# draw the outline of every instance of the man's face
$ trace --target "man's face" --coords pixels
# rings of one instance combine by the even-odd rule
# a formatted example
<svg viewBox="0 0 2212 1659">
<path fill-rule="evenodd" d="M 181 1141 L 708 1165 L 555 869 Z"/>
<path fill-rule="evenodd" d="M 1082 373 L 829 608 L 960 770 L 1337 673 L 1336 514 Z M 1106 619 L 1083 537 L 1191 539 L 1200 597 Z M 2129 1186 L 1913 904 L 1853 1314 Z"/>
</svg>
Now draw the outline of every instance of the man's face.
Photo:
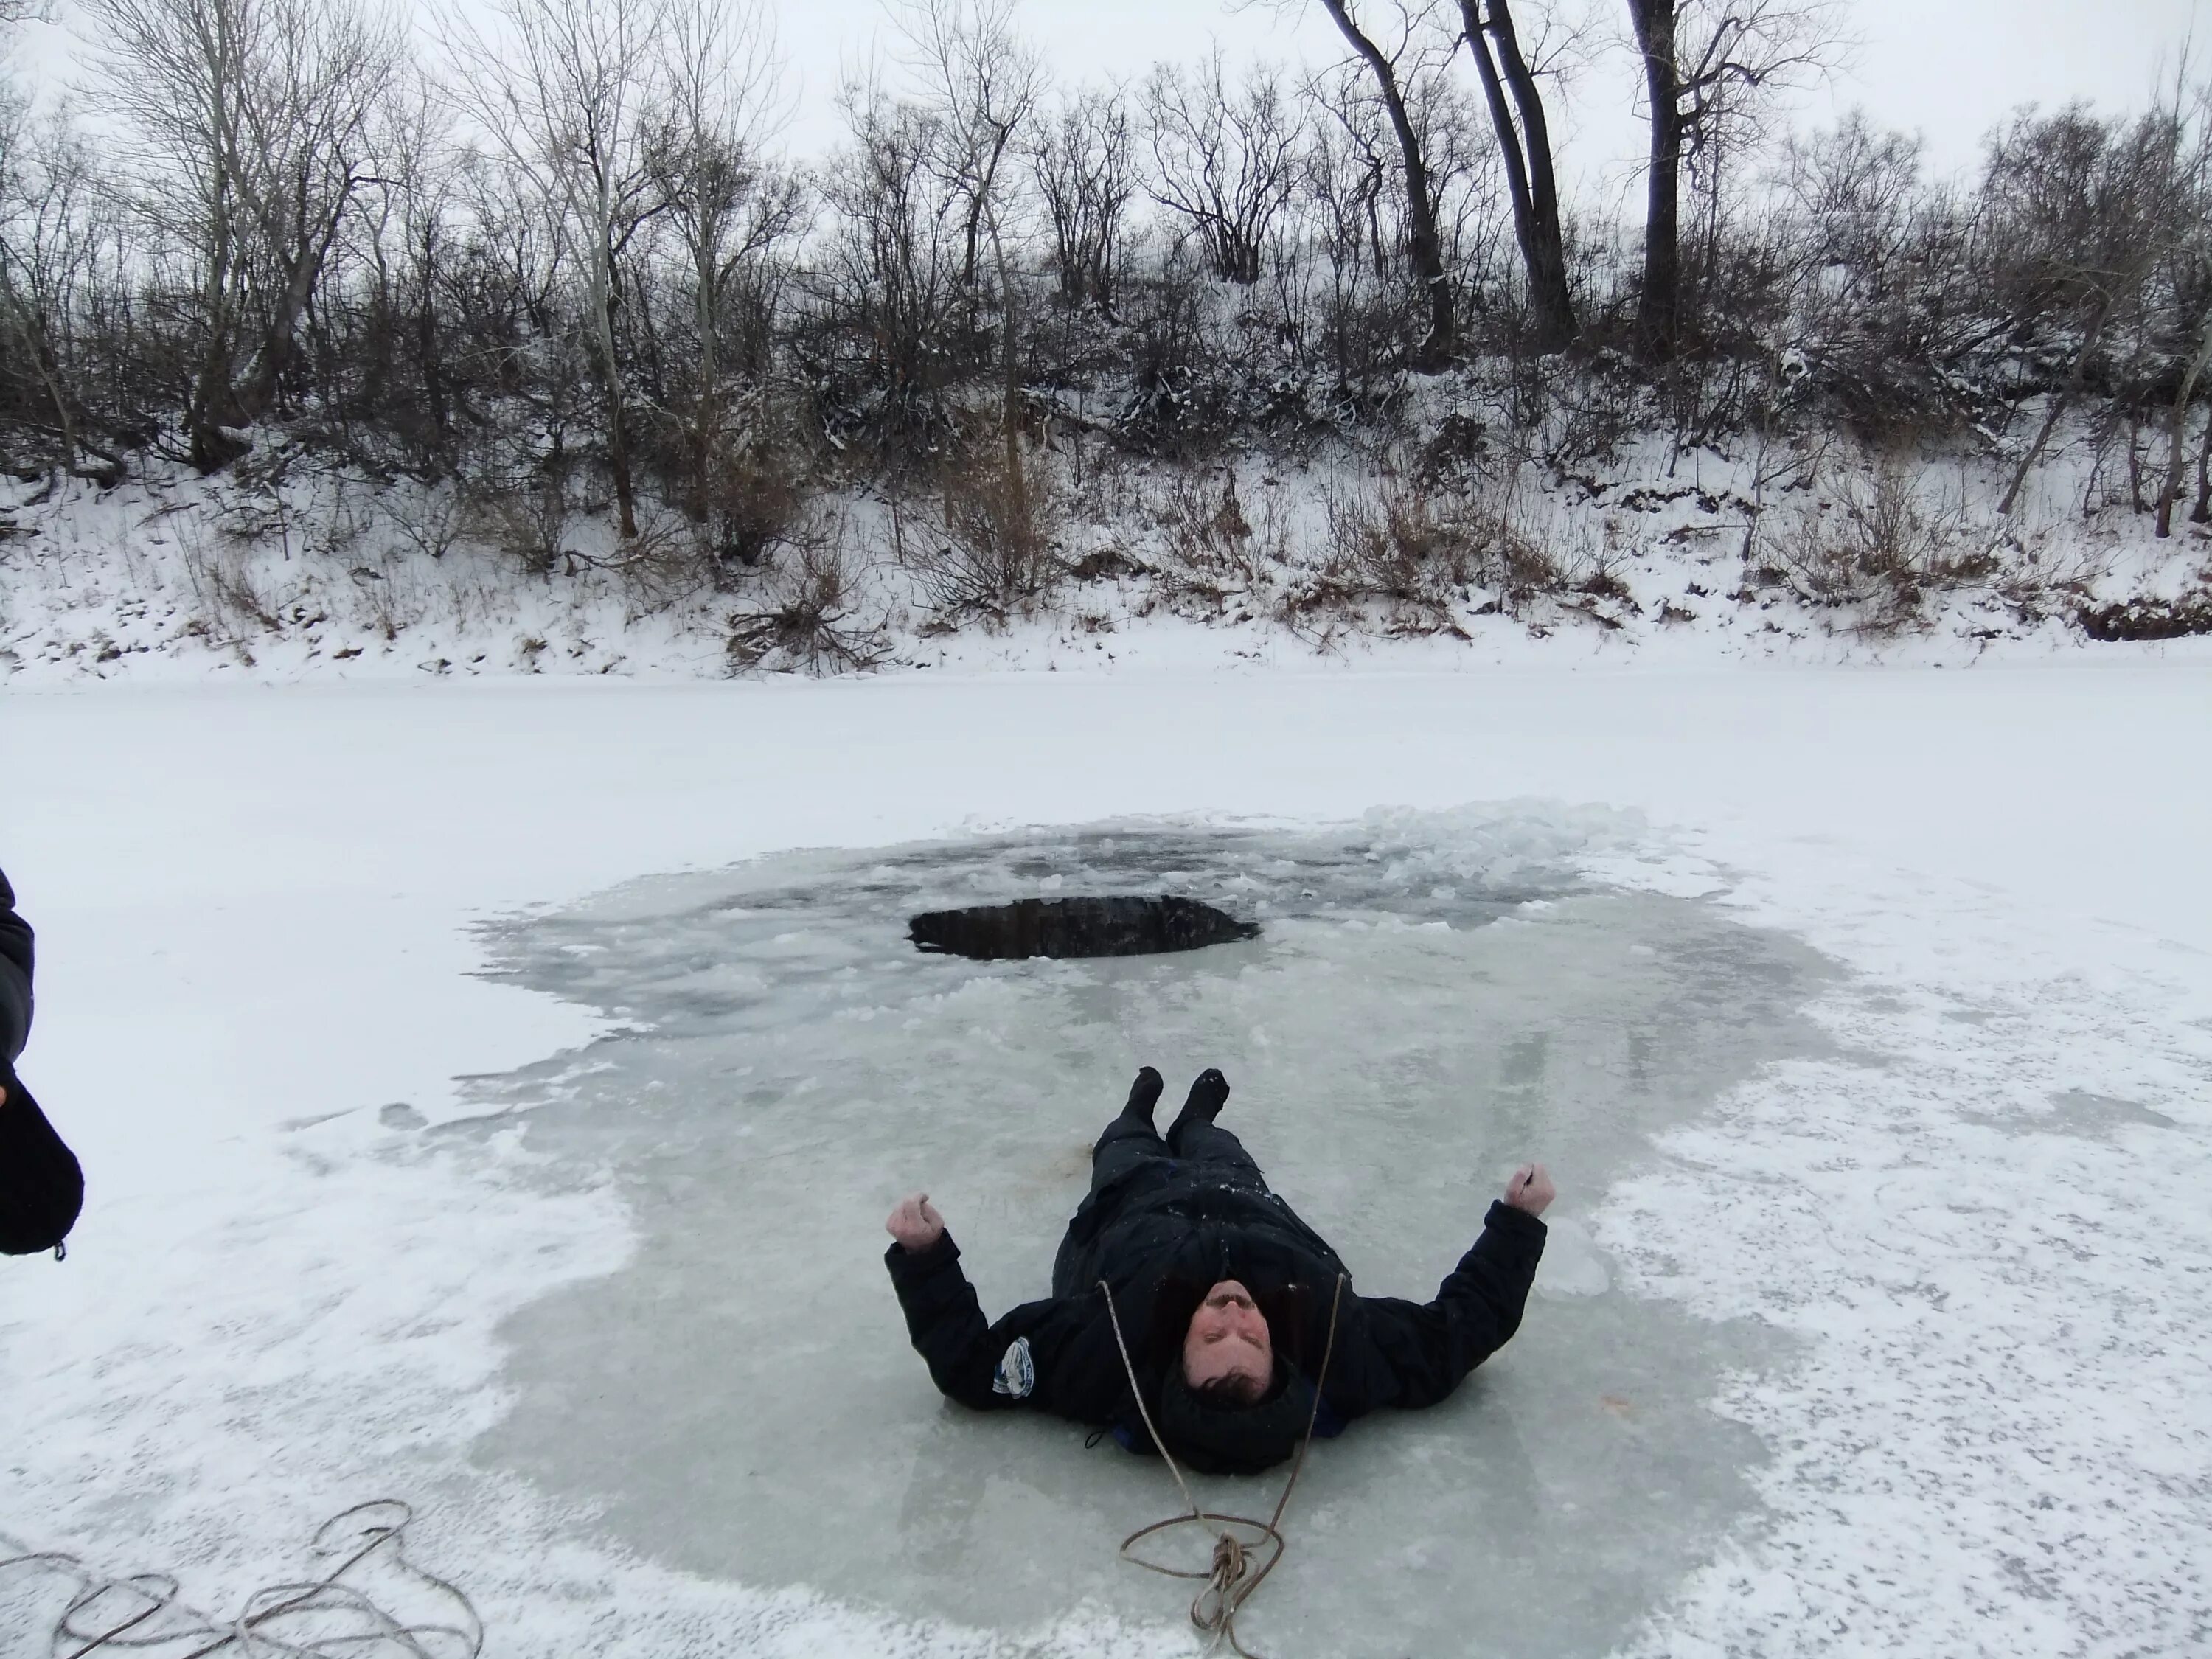
<svg viewBox="0 0 2212 1659">
<path fill-rule="evenodd" d="M 1182 1357 L 1186 1380 L 1194 1388 L 1231 1376 L 1249 1380 L 1256 1393 L 1263 1391 L 1273 1378 L 1272 1337 L 1267 1325 L 1246 1288 L 1236 1280 L 1225 1280 L 1213 1285 L 1190 1321 Z"/>
</svg>

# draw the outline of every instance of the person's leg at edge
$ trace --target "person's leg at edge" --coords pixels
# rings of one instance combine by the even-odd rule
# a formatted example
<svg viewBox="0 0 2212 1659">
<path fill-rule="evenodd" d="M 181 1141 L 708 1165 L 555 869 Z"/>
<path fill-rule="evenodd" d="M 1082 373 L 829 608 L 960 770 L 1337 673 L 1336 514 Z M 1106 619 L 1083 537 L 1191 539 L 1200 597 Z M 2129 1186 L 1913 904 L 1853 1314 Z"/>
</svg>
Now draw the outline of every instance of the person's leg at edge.
<svg viewBox="0 0 2212 1659">
<path fill-rule="evenodd" d="M 1196 1163 L 1227 1164 L 1260 1176 L 1259 1166 L 1233 1133 L 1218 1126 L 1217 1118 L 1231 1090 L 1222 1072 L 1211 1067 L 1194 1080 L 1189 1096 L 1167 1135 L 1165 1142 L 1175 1156 Z"/>
<path fill-rule="evenodd" d="M 1147 1164 L 1165 1168 L 1173 1159 L 1154 1122 L 1152 1114 L 1164 1086 L 1158 1071 L 1146 1066 L 1139 1071 L 1124 1108 L 1109 1121 L 1094 1146 L 1092 1177 L 1089 1191 L 1074 1214 L 1055 1257 L 1053 1283 L 1055 1296 L 1078 1293 L 1071 1278 L 1072 1266 L 1103 1218 L 1101 1206 L 1116 1201 L 1111 1195 L 1117 1188 L 1126 1188 Z"/>
<path fill-rule="evenodd" d="M 1153 1067 L 1141 1068 L 1121 1111 L 1108 1123 L 1093 1147 L 1093 1172 L 1091 1190 L 1092 1196 L 1150 1160 L 1167 1158 L 1170 1154 L 1154 1122 L 1154 1110 L 1164 1088 L 1162 1078 Z"/>
</svg>

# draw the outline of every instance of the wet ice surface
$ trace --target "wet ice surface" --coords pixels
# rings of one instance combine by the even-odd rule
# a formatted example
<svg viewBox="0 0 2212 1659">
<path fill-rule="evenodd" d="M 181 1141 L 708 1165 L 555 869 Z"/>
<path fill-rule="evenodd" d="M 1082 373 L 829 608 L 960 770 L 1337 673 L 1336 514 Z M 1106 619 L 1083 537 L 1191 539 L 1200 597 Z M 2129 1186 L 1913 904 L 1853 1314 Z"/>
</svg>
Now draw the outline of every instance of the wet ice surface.
<svg viewBox="0 0 2212 1659">
<path fill-rule="evenodd" d="M 1370 1418 L 1315 1454 L 1290 1515 L 1291 1555 L 1239 1627 L 1261 1652 L 1603 1654 L 1734 1528 L 1759 1524 L 1746 1475 L 1763 1455 L 1755 1436 L 1705 1409 L 1724 1375 L 1786 1366 L 1790 1352 L 1763 1326 L 1711 1323 L 1621 1293 L 1578 1218 L 1607 1181 L 1654 1156 L 1648 1140 L 1771 1061 L 1826 1051 L 1802 1008 L 1832 971 L 1814 952 L 1698 900 L 1600 890 L 1572 873 L 1589 823 L 1459 813 L 1310 833 L 1125 827 L 769 860 L 728 872 L 635 882 L 576 910 L 517 923 L 495 942 L 513 978 L 623 1015 L 624 1033 L 483 1088 L 491 1104 L 532 1107 L 526 1135 L 557 1182 L 617 1181 L 642 1239 L 623 1272 L 565 1289 L 507 1322 L 509 1416 L 478 1444 L 478 1459 L 592 1507 L 617 1539 L 674 1567 L 760 1585 L 802 1584 L 890 1611 L 1020 1634 L 1086 1606 L 1146 1622 L 1181 1619 L 1177 1586 L 1116 1562 L 1121 1535 L 1176 1506 L 1165 1470 L 1044 1416 L 971 1414 L 939 1401 L 911 1351 L 882 1264 L 881 1215 L 902 1191 L 927 1187 L 946 1215 L 990 1317 L 1044 1291 L 1054 1248 L 1085 1182 L 1088 1145 L 1145 1062 L 1181 1082 L 1218 1064 L 1236 1086 L 1226 1115 L 1291 1204 L 1340 1250 L 1365 1293 L 1431 1296 L 1513 1162 L 1540 1154 L 1565 1188 L 1531 1315 L 1519 1338 L 1441 1408 Z M 1263 937 L 1180 956 L 986 963 L 915 951 L 906 919 L 924 908 L 1076 893 L 1185 893 L 1262 924 Z M 1268 1510 L 1281 1473 L 1200 1486 L 1221 1508 Z"/>
</svg>

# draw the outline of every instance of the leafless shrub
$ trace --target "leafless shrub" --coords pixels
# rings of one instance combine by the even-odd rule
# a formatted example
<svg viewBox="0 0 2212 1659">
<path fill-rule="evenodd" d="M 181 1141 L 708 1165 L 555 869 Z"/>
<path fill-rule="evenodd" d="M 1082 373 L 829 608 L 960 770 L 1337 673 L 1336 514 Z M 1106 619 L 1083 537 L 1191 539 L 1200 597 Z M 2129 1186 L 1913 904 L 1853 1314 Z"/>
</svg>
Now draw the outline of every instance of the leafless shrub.
<svg viewBox="0 0 2212 1659">
<path fill-rule="evenodd" d="M 905 508 L 895 508 L 892 519 L 893 547 L 899 562 L 913 574 L 927 604 L 943 620 L 978 617 L 1001 623 L 1019 609 L 1044 599 L 1066 578 L 1067 567 L 1060 552 L 1065 506 L 1055 475 L 1045 465 L 1010 465 L 994 441 L 945 467 L 940 482 L 938 523 L 922 526 Z"/>
<path fill-rule="evenodd" d="M 405 562 L 387 556 L 375 568 L 363 563 L 348 573 L 362 611 L 376 633 L 386 641 L 395 641 L 404 628 L 420 617 L 411 581 L 407 579 Z"/>
<path fill-rule="evenodd" d="M 353 558 L 367 536 L 376 514 L 362 501 L 363 489 L 340 473 L 329 482 L 327 502 L 318 502 L 314 526 L 306 539 L 307 550 L 329 559 Z"/>
<path fill-rule="evenodd" d="M 808 506 L 808 494 L 795 458 L 781 449 L 754 445 L 727 457 L 717 470 L 708 488 L 705 555 L 717 586 L 729 586 L 739 572 L 754 570 L 769 560 L 799 531 Z"/>
<path fill-rule="evenodd" d="M 1290 531 L 1274 508 L 1272 494 L 1263 498 L 1256 520 L 1247 512 L 1234 467 L 1223 467 L 1217 488 L 1202 475 L 1180 470 L 1173 473 L 1154 511 L 1166 554 L 1155 572 L 1168 596 L 1221 609 L 1239 595 L 1257 600 L 1291 569 L 1293 550 Z"/>
<path fill-rule="evenodd" d="M 466 533 L 470 521 L 470 501 L 459 488 L 448 483 L 398 498 L 387 495 L 378 502 L 380 514 L 387 526 L 408 547 L 434 561 L 441 561 Z"/>
<path fill-rule="evenodd" d="M 1401 475 L 1333 488 L 1324 494 L 1328 535 L 1325 557 L 1284 594 L 1280 614 L 1295 628 L 1305 628 L 1321 613 L 1379 605 L 1390 633 L 1465 635 L 1462 615 L 1495 613 L 1533 622 L 1540 602 L 1550 600 L 1589 613 L 1604 626 L 1619 626 L 1606 603 L 1627 599 L 1617 573 L 1625 556 L 1609 543 L 1584 537 L 1563 550 L 1525 520 L 1517 490 L 1518 467 L 1470 473 L 1456 490 L 1429 487 Z"/>
<path fill-rule="evenodd" d="M 1541 576 L 1541 586 L 1531 584 L 1528 592 L 1547 592 L 1561 608 L 1580 614 L 1605 629 L 1617 629 L 1625 625 L 1624 611 L 1632 616 L 1641 612 L 1622 575 L 1629 562 L 1628 550 L 1616 541 L 1610 527 L 1601 529 L 1585 520 L 1578 522 L 1562 546 L 1556 549 L 1522 540 L 1520 555 L 1534 576 Z"/>
<path fill-rule="evenodd" d="M 175 534 L 188 582 L 203 617 L 211 629 L 234 642 L 250 632 L 276 633 L 283 628 L 276 612 L 280 603 L 260 589 L 251 573 L 251 551 L 234 534 L 222 533 L 211 541 L 195 520 L 185 516 L 179 520 Z"/>
<path fill-rule="evenodd" d="M 270 488 L 231 493 L 224 502 L 215 528 L 223 538 L 245 547 L 268 541 L 276 541 L 289 557 L 294 525 L 298 515 L 280 489 Z"/>
<path fill-rule="evenodd" d="M 479 484 L 468 494 L 464 526 L 468 533 L 493 545 L 513 560 L 525 575 L 548 576 L 562 564 L 573 511 L 565 481 L 557 472 L 541 471 L 512 481 Z"/>
<path fill-rule="evenodd" d="M 1810 534 L 1771 544 L 1772 561 L 1808 602 L 1846 613 L 1850 630 L 1873 636 L 1888 636 L 1925 625 L 1930 599 L 1972 587 L 1995 587 L 2004 573 L 2004 532 L 1982 520 L 1970 507 L 1962 483 L 1937 485 L 1926 467 L 1895 455 L 1881 458 L 1870 478 L 1849 477 L 1839 492 L 1836 512 Z"/>
<path fill-rule="evenodd" d="M 1393 477 L 1377 484 L 1333 485 L 1323 492 L 1328 550 L 1318 566 L 1285 591 L 1280 608 L 1281 617 L 1296 631 L 1317 614 L 1379 600 L 1387 609 L 1389 629 L 1395 633 L 1450 633 L 1465 636 L 1455 612 L 1483 564 L 1488 535 L 1464 508 L 1469 504 L 1428 495 Z"/>
<path fill-rule="evenodd" d="M 730 617 L 727 651 L 733 672 L 762 669 L 820 674 L 866 669 L 884 661 L 890 649 L 879 627 L 860 624 L 855 619 L 859 601 L 859 560 L 840 524 L 831 522 L 789 542 L 785 560 L 771 577 L 767 604 Z"/>
<path fill-rule="evenodd" d="M 605 573 L 618 584 L 635 614 L 661 611 L 707 591 L 728 586 L 718 567 L 705 565 L 699 556 L 696 529 L 679 513 L 658 502 L 641 500 L 635 508 L 635 533 L 620 539 L 611 552 L 601 556 L 573 545 L 562 548 L 562 573 L 572 577 L 586 570 Z"/>
</svg>

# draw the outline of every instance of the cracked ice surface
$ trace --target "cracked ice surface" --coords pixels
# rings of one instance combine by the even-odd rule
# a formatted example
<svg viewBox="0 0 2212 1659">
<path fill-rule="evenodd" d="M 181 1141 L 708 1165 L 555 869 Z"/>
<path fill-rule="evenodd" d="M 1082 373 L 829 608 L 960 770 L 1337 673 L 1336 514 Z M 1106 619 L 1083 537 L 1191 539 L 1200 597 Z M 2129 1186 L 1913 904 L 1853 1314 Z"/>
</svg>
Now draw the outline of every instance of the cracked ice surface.
<svg viewBox="0 0 2212 1659">
<path fill-rule="evenodd" d="M 927 1185 L 950 1220 L 989 1315 L 1043 1291 L 1053 1249 L 1085 1181 L 1087 1145 L 1144 1061 L 1181 1077 L 1219 1063 L 1236 1085 L 1228 1115 L 1282 1192 L 1343 1251 L 1364 1291 L 1426 1297 L 1473 1235 L 1506 1168 L 1542 1154 L 1568 1189 L 1522 1334 L 1443 1408 L 1371 1418 L 1316 1454 L 1290 1516 L 1291 1555 L 1243 1625 L 1258 1646 L 1348 1654 L 1452 1651 L 1469 1628 L 1513 1629 L 1519 1656 L 1605 1654 L 1723 1544 L 1759 1531 L 1759 1439 L 1706 1404 L 1730 1380 L 1786 1373 L 1796 1345 L 1757 1322 L 1700 1320 L 1674 1301 L 1628 1295 L 1580 1218 L 1607 1184 L 1649 1163 L 1651 1135 L 1687 1122 L 1769 1066 L 1826 1060 L 1834 1046 L 1803 1009 L 1837 975 L 1815 951 L 1696 897 L 1599 886 L 1577 872 L 1595 854 L 1632 843 L 1635 826 L 1610 814 L 1522 808 L 1384 817 L 1328 832 L 1127 825 L 766 860 L 724 872 L 646 880 L 495 937 L 505 974 L 629 1022 L 592 1048 L 482 1087 L 490 1102 L 531 1108 L 525 1139 L 556 1183 L 588 1187 L 611 1173 L 641 1236 L 622 1270 L 559 1290 L 507 1321 L 509 1414 L 477 1444 L 478 1462 L 596 1508 L 613 1538 L 671 1567 L 767 1586 L 805 1585 L 880 1611 L 1023 1636 L 1083 1607 L 1143 1624 L 1179 1616 L 1175 1586 L 1116 1563 L 1119 1537 L 1174 1507 L 1165 1471 L 1051 1418 L 975 1415 L 939 1401 L 911 1352 L 880 1263 L 880 1214 L 902 1190 Z M 903 926 L 915 911 L 1033 893 L 1188 893 L 1262 923 L 1262 939 L 1184 955 L 1112 961 L 981 963 L 915 952 Z M 1270 1506 L 1279 1476 L 1206 1487 L 1231 1510 Z"/>
</svg>

